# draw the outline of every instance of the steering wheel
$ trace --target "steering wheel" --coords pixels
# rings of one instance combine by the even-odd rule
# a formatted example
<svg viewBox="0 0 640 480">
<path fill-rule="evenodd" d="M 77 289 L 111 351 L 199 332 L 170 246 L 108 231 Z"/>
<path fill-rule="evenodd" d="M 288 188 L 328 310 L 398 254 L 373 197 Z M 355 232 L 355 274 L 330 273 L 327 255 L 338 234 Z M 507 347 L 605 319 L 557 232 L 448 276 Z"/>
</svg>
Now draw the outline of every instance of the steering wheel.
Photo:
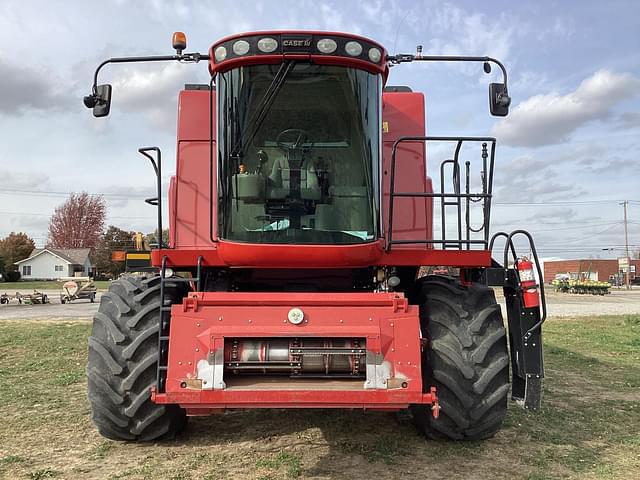
<svg viewBox="0 0 640 480">
<path fill-rule="evenodd" d="M 290 128 L 292 129 L 286 129 L 279 133 L 276 139 L 277 147 L 287 152 L 298 151 L 302 153 L 307 153 L 313 148 L 314 144 L 311 140 L 311 135 L 308 131 L 300 129 Z"/>
</svg>

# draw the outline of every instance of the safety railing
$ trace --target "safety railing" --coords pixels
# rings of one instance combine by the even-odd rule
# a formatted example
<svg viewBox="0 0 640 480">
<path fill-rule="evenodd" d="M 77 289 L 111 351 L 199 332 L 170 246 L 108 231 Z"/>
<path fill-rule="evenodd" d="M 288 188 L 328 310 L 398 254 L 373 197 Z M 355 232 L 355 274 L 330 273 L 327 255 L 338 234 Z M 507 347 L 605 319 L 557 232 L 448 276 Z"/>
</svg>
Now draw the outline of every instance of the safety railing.
<svg viewBox="0 0 640 480">
<path fill-rule="evenodd" d="M 393 143 L 390 172 L 389 212 L 386 241 L 386 251 L 390 251 L 393 245 L 406 244 L 419 244 L 436 245 L 443 249 L 488 249 L 496 138 L 490 137 L 451 137 L 429 136 L 406 136 L 398 139 Z M 455 144 L 452 157 L 441 162 L 439 170 L 440 178 L 439 191 L 427 192 L 416 192 L 396 191 L 396 166 L 398 153 L 404 144 L 423 144 L 426 148 L 429 142 L 445 142 Z M 440 222 L 439 231 L 434 230 L 433 238 L 399 239 L 395 241 L 393 228 L 394 218 L 394 206 L 396 198 L 434 198 L 434 209 L 439 201 Z M 461 166 L 463 145 L 479 143 L 479 161 L 472 162 L 468 160 L 464 162 L 464 171 Z M 472 187 L 472 164 L 480 167 L 480 177 L 479 192 L 477 186 Z M 472 222 L 472 210 L 477 206 L 481 211 L 481 220 L 474 226 Z M 449 222 L 451 215 L 449 211 L 453 207 L 455 211 L 453 224 Z"/>
</svg>

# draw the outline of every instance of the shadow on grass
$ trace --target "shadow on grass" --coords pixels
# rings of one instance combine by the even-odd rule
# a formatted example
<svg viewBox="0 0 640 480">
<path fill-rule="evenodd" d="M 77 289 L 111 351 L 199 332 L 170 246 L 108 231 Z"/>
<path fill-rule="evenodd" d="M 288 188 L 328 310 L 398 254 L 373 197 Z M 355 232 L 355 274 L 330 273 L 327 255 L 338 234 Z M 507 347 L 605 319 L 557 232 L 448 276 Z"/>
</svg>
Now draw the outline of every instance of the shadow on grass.
<svg viewBox="0 0 640 480">
<path fill-rule="evenodd" d="M 640 426 L 640 402 L 606 398 L 608 390 L 620 394 L 633 391 L 639 377 L 637 368 L 619 368 L 609 363 L 556 346 L 549 346 L 546 359 L 551 375 L 546 379 L 543 411 L 535 413 L 523 411 L 511 402 L 503 430 L 496 438 L 483 442 L 430 442 L 417 433 L 408 414 L 329 410 L 270 410 L 232 411 L 222 415 L 191 419 L 188 429 L 177 442 L 162 442 L 164 446 L 179 445 L 185 442 L 194 447 L 226 447 L 230 453 L 251 450 L 257 467 L 284 468 L 285 478 L 294 478 L 299 475 L 329 478 L 365 478 L 378 472 L 384 475 L 395 471 L 399 477 L 425 473 L 431 468 L 438 470 L 446 469 L 448 465 L 456 465 L 457 472 L 450 472 L 452 477 L 464 478 L 465 467 L 470 475 L 472 463 L 489 461 L 496 455 L 502 455 L 523 478 L 544 478 L 580 474 L 590 471 L 606 472 L 611 468 L 605 455 L 638 441 Z M 496 467 L 494 471 L 499 478 L 510 477 Z M 305 465 L 301 464 L 300 452 L 304 452 Z"/>
</svg>

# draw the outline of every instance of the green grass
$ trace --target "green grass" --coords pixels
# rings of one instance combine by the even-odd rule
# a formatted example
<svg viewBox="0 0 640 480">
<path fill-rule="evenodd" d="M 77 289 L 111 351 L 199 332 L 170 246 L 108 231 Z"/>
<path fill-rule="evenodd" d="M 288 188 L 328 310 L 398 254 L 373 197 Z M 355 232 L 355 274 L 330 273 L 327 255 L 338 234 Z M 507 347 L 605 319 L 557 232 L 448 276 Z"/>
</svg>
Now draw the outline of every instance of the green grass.
<svg viewBox="0 0 640 480">
<path fill-rule="evenodd" d="M 271 457 L 259 459 L 256 463 L 256 467 L 261 468 L 265 468 L 272 471 L 284 470 L 284 472 L 287 478 L 298 478 L 302 472 L 301 467 L 301 459 L 297 455 L 289 453 L 285 451 L 283 451 Z M 266 478 L 270 478 L 272 476 L 267 474 Z"/>
<path fill-rule="evenodd" d="M 18 291 L 25 293 L 35 290 L 57 290 L 61 289 L 64 282 L 52 281 L 19 281 L 17 282 L 0 282 L 0 293 L 14 293 Z M 98 290 L 103 291 L 108 290 L 110 282 L 108 281 L 96 281 L 95 284 Z"/>
<path fill-rule="evenodd" d="M 192 419 L 187 433 L 176 440 L 141 445 L 108 441 L 98 435 L 91 423 L 84 374 L 89 324 L 79 323 L 0 322 L 0 462 L 0 478 L 34 479 L 99 477 L 117 479 L 207 479 L 246 478 L 252 479 L 335 478 L 422 478 L 426 475 L 453 478 L 503 478 L 530 479 L 581 478 L 604 479 L 633 478 L 640 467 L 640 315 L 551 319 L 544 326 L 546 377 L 542 412 L 528 413 L 511 404 L 503 430 L 493 439 L 481 443 L 429 442 L 417 434 L 407 415 L 357 411 L 257 410 Z"/>
</svg>

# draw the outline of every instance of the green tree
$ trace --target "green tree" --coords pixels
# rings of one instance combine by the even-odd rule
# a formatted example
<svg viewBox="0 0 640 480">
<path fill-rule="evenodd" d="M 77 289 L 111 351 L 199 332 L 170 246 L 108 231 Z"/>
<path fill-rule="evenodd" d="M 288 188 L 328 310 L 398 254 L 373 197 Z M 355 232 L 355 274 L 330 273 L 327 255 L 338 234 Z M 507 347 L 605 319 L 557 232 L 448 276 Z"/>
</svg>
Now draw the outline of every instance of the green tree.
<svg viewBox="0 0 640 480">
<path fill-rule="evenodd" d="M 5 261 L 3 257 L 1 255 L 0 258 L 0 280 L 6 279 L 5 278 L 6 269 L 5 266 Z"/>
<path fill-rule="evenodd" d="M 151 246 L 156 247 L 158 242 L 157 241 L 158 234 L 157 228 L 154 232 L 146 234 L 144 239 L 147 246 Z M 169 229 L 163 229 L 162 234 L 162 241 L 164 246 L 167 246 L 169 242 Z"/>
<path fill-rule="evenodd" d="M 117 262 L 112 260 L 112 253 L 115 251 L 125 251 L 134 247 L 134 239 L 135 232 L 124 230 L 112 225 L 111 224 L 100 238 L 97 244 L 92 256 L 94 266 L 99 274 L 109 274 L 115 277 L 124 272 L 125 262 L 121 261 Z"/>
<path fill-rule="evenodd" d="M 12 232 L 7 236 L 0 240 L 0 256 L 4 260 L 3 265 L 6 272 L 18 269 L 14 263 L 20 260 L 27 258 L 35 248 L 35 242 L 29 236 L 21 232 L 18 233 Z"/>
</svg>

